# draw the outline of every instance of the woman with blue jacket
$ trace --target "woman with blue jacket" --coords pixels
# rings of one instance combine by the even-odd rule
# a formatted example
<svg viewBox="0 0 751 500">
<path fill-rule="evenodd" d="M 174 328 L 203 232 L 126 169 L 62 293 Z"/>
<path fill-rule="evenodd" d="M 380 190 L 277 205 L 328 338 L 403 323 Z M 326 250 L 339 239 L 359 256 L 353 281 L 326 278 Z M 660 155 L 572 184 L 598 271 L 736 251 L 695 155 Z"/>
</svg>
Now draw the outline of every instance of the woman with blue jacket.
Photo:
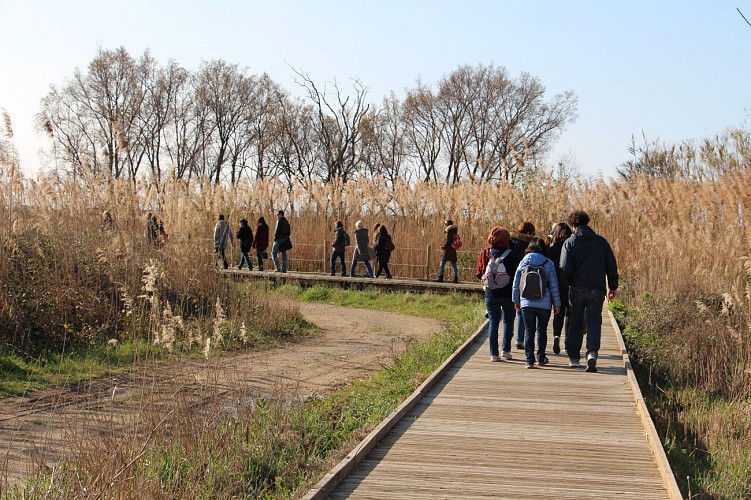
<svg viewBox="0 0 751 500">
<path fill-rule="evenodd" d="M 547 248 L 543 240 L 539 238 L 532 238 L 525 251 L 525 256 L 521 261 L 514 276 L 512 296 L 516 309 L 521 311 L 525 329 L 524 344 L 526 359 L 526 367 L 544 366 L 549 362 L 546 355 L 547 337 L 546 329 L 550 318 L 552 305 L 556 314 L 560 311 L 560 296 L 555 266 L 551 260 L 546 256 Z M 535 331 L 538 349 L 535 364 Z"/>
</svg>

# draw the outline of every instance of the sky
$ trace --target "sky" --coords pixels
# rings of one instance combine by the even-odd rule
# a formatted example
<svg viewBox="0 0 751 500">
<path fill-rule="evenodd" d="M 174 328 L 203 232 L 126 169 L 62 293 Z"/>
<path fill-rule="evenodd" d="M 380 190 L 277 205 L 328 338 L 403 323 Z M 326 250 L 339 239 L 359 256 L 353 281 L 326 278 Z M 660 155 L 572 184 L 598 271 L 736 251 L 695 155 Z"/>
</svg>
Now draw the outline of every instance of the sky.
<svg viewBox="0 0 751 500">
<path fill-rule="evenodd" d="M 475 1 L 235 0 L 194 1 L 132 0 L 125 2 L 78 0 L 0 0 L 0 105 L 10 116 L 23 172 L 31 176 L 42 166 L 38 151 L 46 140 L 34 130 L 33 119 L 51 85 L 63 85 L 77 67 L 84 71 L 100 49 L 125 48 L 135 59 L 148 49 L 161 65 L 172 59 L 193 72 L 205 61 L 221 59 L 258 75 L 265 72 L 294 95 L 302 95 L 292 68 L 307 72 L 315 82 L 337 82 L 344 87 L 355 77 L 369 88 L 369 99 L 376 104 L 392 91 L 400 97 L 419 80 L 430 85 L 463 64 L 504 66 L 514 78 L 525 72 L 539 78 L 550 97 L 570 89 L 578 96 L 578 119 L 563 132 L 550 155 L 551 165 L 565 158 L 587 176 L 615 177 L 617 167 L 630 158 L 628 149 L 634 136 L 637 145 L 656 140 L 668 143 L 713 136 L 731 127 L 748 127 L 751 116 L 751 28 L 736 9 L 751 20 L 751 0 L 616 1 L 602 0 Z"/>
</svg>

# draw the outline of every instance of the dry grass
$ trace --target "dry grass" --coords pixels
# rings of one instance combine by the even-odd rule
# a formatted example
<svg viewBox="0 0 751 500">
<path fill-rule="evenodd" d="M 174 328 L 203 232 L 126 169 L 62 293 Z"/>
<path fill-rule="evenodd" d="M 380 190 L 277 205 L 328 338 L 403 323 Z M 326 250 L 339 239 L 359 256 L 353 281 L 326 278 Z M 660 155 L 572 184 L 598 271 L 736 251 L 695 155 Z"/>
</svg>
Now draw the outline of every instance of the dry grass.
<svg viewBox="0 0 751 500">
<path fill-rule="evenodd" d="M 387 225 L 397 247 L 391 260 L 395 275 L 420 277 L 437 272 L 444 218 L 455 220 L 465 245 L 460 253 L 461 279 L 472 279 L 475 257 L 491 227 L 501 225 L 513 229 L 522 221 L 532 221 L 541 233 L 575 208 L 589 211 L 594 229 L 608 238 L 618 258 L 623 278 L 622 295 L 630 305 L 660 311 L 647 326 L 659 346 L 669 346 L 659 353 L 670 378 L 731 402 L 744 402 L 751 396 L 751 205 L 751 172 L 722 176 L 716 182 L 639 177 L 626 181 L 601 179 L 571 183 L 543 175 L 521 188 L 503 184 L 462 184 L 454 187 L 398 183 L 389 191 L 379 178 L 346 183 L 297 183 L 289 186 L 275 180 L 218 187 L 208 182 L 163 182 L 159 188 L 142 180 L 135 184 L 103 178 L 83 184 L 69 180 L 24 180 L 7 164 L 0 176 L 0 324 L 3 342 L 13 347 L 55 347 L 72 342 L 85 343 L 135 335 L 191 345 L 225 334 L 240 340 L 243 329 L 274 331 L 276 319 L 295 312 L 258 297 L 239 297 L 213 272 L 211 236 L 217 213 L 224 213 L 234 229 L 242 216 L 251 221 L 262 215 L 273 225 L 273 212 L 285 208 L 292 227 L 292 270 L 325 270 L 334 221 L 341 218 L 349 231 L 360 218 L 370 227 L 377 222 Z M 145 210 L 152 210 L 162 219 L 170 238 L 159 250 L 146 245 L 143 235 Z M 750 442 L 749 425 L 736 431 L 737 442 Z M 704 441 L 712 442 L 713 425 L 700 425 L 696 431 L 706 433 Z M 111 212 L 113 225 L 102 228 L 103 211 Z M 229 324 L 217 330 L 222 321 L 216 298 Z"/>
</svg>

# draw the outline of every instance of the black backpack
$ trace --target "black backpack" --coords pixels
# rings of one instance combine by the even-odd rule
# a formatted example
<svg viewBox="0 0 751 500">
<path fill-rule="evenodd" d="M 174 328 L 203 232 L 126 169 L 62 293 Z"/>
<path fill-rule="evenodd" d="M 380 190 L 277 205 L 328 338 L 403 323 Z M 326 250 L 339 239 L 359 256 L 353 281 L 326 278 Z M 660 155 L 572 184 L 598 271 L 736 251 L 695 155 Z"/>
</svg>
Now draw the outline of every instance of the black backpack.
<svg viewBox="0 0 751 500">
<path fill-rule="evenodd" d="M 542 299 L 546 294 L 548 280 L 547 275 L 543 267 L 529 264 L 524 268 L 521 276 L 520 285 L 521 296 L 526 299 L 537 300 Z"/>
</svg>

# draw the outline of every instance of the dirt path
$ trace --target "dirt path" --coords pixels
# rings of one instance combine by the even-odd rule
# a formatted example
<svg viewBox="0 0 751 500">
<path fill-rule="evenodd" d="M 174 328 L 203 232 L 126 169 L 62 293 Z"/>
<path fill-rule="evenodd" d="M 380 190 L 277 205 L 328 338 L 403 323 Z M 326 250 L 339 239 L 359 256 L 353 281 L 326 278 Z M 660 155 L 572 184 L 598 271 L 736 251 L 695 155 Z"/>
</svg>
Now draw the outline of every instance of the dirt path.
<svg viewBox="0 0 751 500">
<path fill-rule="evenodd" d="M 258 395 L 282 394 L 304 397 L 329 391 L 336 386 L 354 379 L 364 378 L 378 371 L 414 340 L 420 340 L 445 327 L 440 322 L 406 315 L 318 304 L 300 304 L 300 310 L 305 318 L 323 330 L 313 337 L 262 352 L 227 356 L 204 362 L 182 361 L 107 378 L 93 380 L 55 389 L 40 391 L 28 396 L 0 399 L 0 484 L 28 476 L 41 468 L 47 468 L 74 453 L 77 446 L 95 436 L 119 435 L 136 426 L 148 407 L 169 407 L 179 400 L 195 403 L 242 387 Z"/>
</svg>

